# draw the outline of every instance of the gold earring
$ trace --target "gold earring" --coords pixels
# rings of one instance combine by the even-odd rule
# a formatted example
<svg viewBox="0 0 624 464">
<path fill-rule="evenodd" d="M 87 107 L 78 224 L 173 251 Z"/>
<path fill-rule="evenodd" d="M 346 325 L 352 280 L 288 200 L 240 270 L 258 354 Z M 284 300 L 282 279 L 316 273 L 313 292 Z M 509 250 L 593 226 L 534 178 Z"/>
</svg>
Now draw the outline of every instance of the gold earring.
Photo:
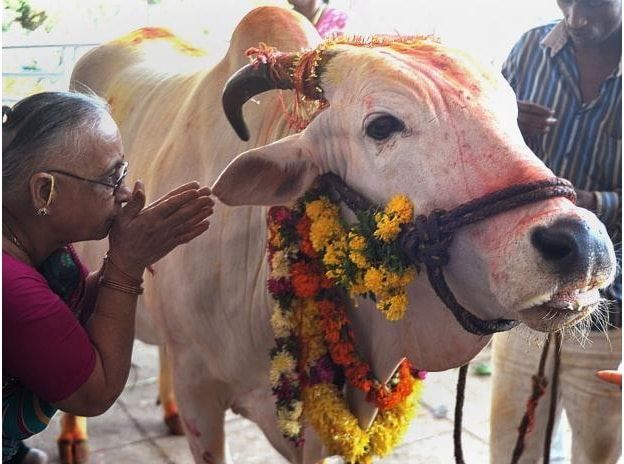
<svg viewBox="0 0 624 464">
<path fill-rule="evenodd" d="M 51 176 L 51 185 L 49 194 L 46 202 L 45 205 L 37 210 L 37 215 L 40 216 L 44 216 L 48 215 L 49 212 L 47 208 L 51 203 L 54 191 L 55 180 L 54 176 Z"/>
</svg>

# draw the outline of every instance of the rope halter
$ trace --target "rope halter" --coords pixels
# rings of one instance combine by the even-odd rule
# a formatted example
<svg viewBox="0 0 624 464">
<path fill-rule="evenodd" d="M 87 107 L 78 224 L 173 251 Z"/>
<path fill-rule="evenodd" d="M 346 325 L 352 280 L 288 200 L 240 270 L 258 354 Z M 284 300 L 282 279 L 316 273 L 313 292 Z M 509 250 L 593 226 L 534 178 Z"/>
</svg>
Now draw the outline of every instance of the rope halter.
<svg viewBox="0 0 624 464">
<path fill-rule="evenodd" d="M 533 182 L 515 185 L 490 193 L 462 204 L 449 211 L 435 209 L 427 215 L 418 215 L 410 224 L 404 225 L 399 238 L 402 250 L 413 264 L 422 265 L 426 268 L 429 281 L 437 296 L 442 300 L 465 330 L 476 335 L 487 335 L 511 329 L 517 325 L 518 321 L 510 319 L 502 319 L 486 320 L 478 318 L 459 303 L 448 286 L 442 270 L 450 261 L 449 249 L 455 233 L 458 229 L 521 206 L 557 197 L 564 197 L 576 203 L 576 194 L 571 182 L 560 178 L 551 178 Z M 344 183 L 341 178 L 331 173 L 320 176 L 320 182 L 328 191 L 346 204 L 352 211 L 356 212 L 375 207 L 370 201 Z"/>
</svg>

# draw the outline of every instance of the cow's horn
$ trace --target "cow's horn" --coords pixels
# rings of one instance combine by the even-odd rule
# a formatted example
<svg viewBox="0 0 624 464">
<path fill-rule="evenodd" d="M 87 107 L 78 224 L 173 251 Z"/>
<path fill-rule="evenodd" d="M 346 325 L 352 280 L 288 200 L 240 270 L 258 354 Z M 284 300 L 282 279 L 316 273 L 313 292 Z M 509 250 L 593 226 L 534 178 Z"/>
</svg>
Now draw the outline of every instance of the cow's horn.
<svg viewBox="0 0 624 464">
<path fill-rule="evenodd" d="M 278 89 L 292 89 L 293 85 L 292 80 L 288 78 L 279 78 L 274 76 L 275 70 L 272 66 L 266 63 L 256 61 L 245 66 L 232 75 L 225 85 L 222 97 L 222 102 L 225 113 L 228 120 L 240 138 L 245 141 L 249 141 L 249 133 L 243 117 L 242 108 L 245 102 L 256 95 L 269 90 Z"/>
</svg>

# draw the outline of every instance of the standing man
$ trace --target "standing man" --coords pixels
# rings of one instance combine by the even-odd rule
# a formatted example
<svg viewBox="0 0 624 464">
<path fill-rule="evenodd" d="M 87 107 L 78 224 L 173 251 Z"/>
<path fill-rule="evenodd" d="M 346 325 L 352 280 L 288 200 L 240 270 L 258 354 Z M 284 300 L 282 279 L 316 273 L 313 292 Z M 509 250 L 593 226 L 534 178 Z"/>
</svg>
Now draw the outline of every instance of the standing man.
<svg viewBox="0 0 624 464">
<path fill-rule="evenodd" d="M 621 91 L 622 17 L 621 0 L 557 0 L 565 19 L 529 31 L 522 36 L 503 65 L 503 74 L 516 92 L 519 112 L 518 124 L 528 146 L 559 176 L 570 180 L 576 188 L 579 206 L 592 210 L 605 225 L 618 250 L 618 260 L 621 264 Z M 561 353 L 557 418 L 565 408 L 572 430 L 572 463 L 615 463 L 621 455 L 621 388 L 597 379 L 596 370 L 616 369 L 621 360 L 621 276 L 618 275 L 614 284 L 602 293 L 609 303 L 602 317 L 593 319 L 587 341 L 582 345 L 571 329 L 565 332 Z M 493 393 L 491 419 L 491 464 L 509 463 L 531 390 L 531 377 L 537 370 L 541 350 L 533 341 L 527 342 L 527 328 L 494 336 Z M 549 394 L 542 397 L 536 412 L 534 429 L 526 438 L 526 446 L 521 463 L 541 463 L 549 405 Z M 554 354 L 552 345 L 546 372 L 551 379 Z"/>
</svg>

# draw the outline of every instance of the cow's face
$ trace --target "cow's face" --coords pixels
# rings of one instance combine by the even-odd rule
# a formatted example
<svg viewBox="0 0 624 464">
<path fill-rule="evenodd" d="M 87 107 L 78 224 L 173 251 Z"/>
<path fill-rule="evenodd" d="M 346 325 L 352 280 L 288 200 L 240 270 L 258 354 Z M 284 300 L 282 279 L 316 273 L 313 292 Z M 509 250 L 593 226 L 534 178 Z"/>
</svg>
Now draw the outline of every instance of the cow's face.
<svg viewBox="0 0 624 464">
<path fill-rule="evenodd" d="M 524 143 L 516 123 L 517 110 L 514 94 L 501 75 L 488 72 L 460 53 L 428 41 L 419 48 L 395 47 L 366 48 L 339 45 L 324 65 L 320 83 L 329 104 L 302 133 L 245 153 L 228 167 L 215 186 L 215 194 L 228 204 L 285 204 L 305 192 L 319 173 L 334 172 L 353 188 L 381 205 L 398 192 L 411 197 L 418 215 L 438 208 L 449 210 L 465 202 L 509 186 L 553 177 L 552 173 L 530 151 Z M 576 322 L 588 314 L 598 303 L 598 289 L 607 285 L 614 275 L 614 250 L 603 226 L 594 215 L 561 197 L 515 209 L 458 231 L 450 249 L 451 261 L 445 269 L 446 278 L 459 301 L 481 319 L 518 319 L 539 330 L 553 330 Z"/>
</svg>

